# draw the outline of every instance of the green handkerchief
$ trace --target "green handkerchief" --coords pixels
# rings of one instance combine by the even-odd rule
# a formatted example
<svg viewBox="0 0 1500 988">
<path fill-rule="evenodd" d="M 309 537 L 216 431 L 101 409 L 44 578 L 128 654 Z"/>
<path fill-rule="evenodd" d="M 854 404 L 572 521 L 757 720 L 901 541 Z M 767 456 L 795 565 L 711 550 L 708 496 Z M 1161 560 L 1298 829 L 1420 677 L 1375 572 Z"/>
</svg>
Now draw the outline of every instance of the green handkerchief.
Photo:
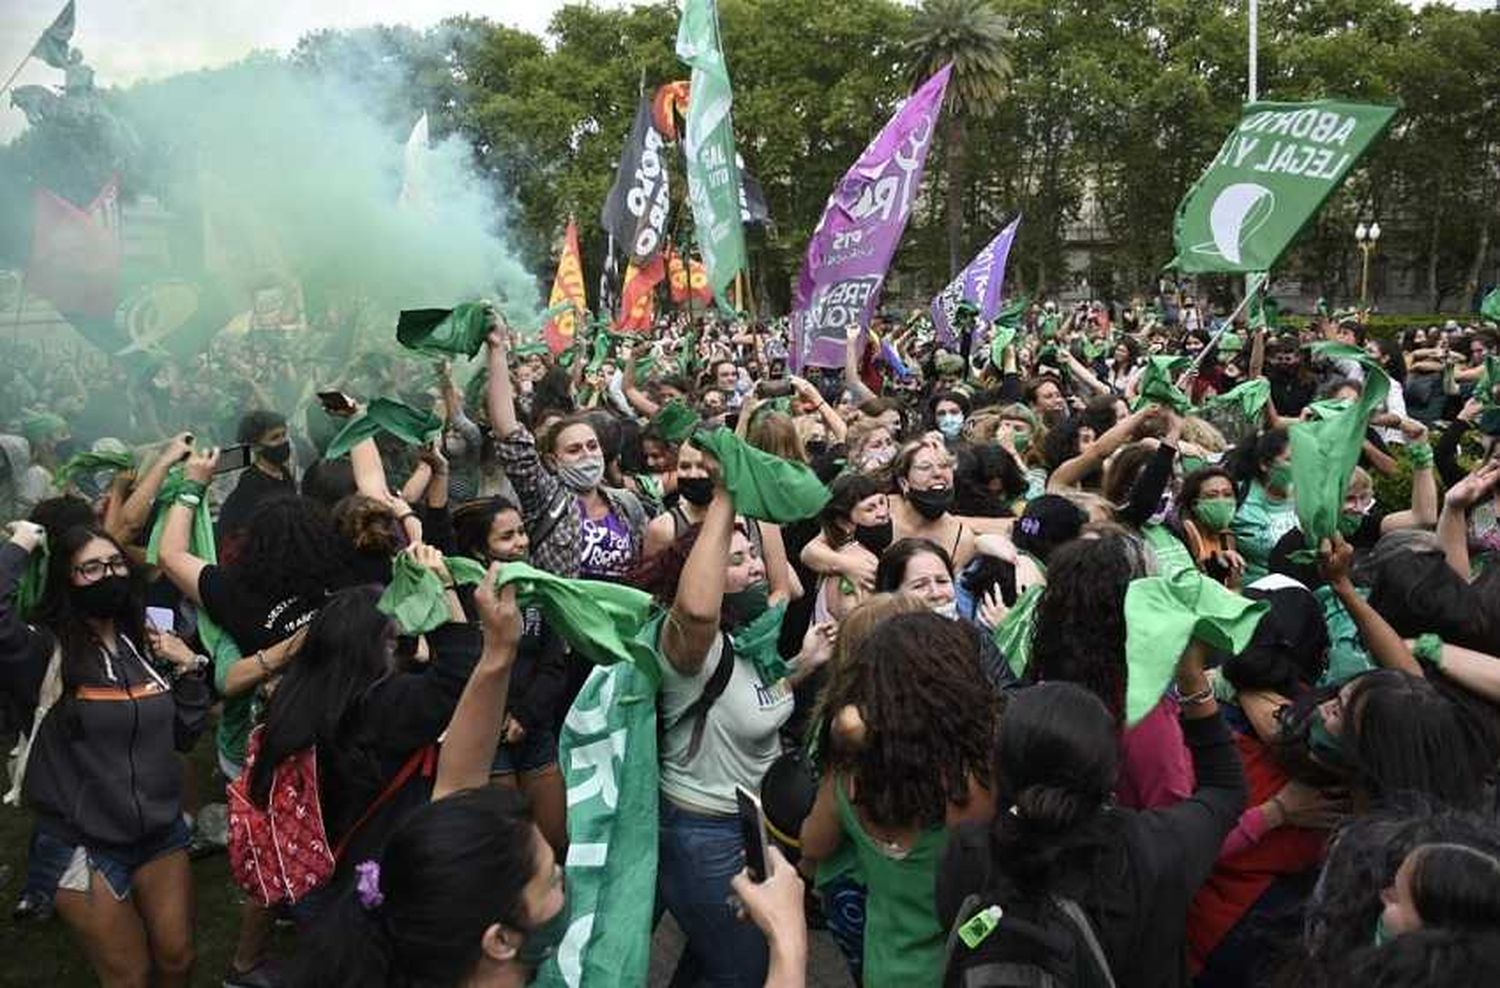
<svg viewBox="0 0 1500 988">
<path fill-rule="evenodd" d="M 392 399 L 379 398 L 372 402 L 365 414 L 352 420 L 333 438 L 324 454 L 325 459 L 335 459 L 347 453 L 353 446 L 382 432 L 391 434 L 410 444 L 421 445 L 431 441 L 442 429 L 442 422 L 435 414 L 417 410 Z"/>
<path fill-rule="evenodd" d="M 711 454 L 721 465 L 724 487 L 729 491 L 738 514 L 758 520 L 782 524 L 816 515 L 827 502 L 830 493 L 811 469 L 762 451 L 741 440 L 728 427 L 695 433 L 691 440 L 697 447 Z"/>
</svg>

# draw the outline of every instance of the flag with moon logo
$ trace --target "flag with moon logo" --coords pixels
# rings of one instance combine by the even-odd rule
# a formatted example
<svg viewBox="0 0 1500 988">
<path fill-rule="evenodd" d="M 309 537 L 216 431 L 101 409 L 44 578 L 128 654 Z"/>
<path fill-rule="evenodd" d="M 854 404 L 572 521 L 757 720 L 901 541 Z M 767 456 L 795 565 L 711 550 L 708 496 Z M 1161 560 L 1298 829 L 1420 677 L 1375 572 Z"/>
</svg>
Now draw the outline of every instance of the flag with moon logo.
<svg viewBox="0 0 1500 988">
<path fill-rule="evenodd" d="M 1270 269 L 1309 220 L 1388 127 L 1398 108 L 1323 100 L 1299 103 L 1256 102 L 1245 105 L 1239 122 L 1214 159 L 1177 208 L 1174 230 L 1176 256 L 1171 266 L 1182 272 L 1256 272 Z"/>
</svg>

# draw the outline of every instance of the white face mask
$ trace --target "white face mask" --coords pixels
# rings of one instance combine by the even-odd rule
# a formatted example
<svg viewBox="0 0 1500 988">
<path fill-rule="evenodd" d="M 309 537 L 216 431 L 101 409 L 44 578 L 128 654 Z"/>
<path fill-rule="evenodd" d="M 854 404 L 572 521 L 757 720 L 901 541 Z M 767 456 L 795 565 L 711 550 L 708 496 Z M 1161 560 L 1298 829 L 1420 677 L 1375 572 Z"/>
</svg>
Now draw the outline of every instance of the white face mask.
<svg viewBox="0 0 1500 988">
<path fill-rule="evenodd" d="M 956 600 L 950 600 L 945 603 L 932 608 L 932 612 L 940 616 L 952 620 L 956 620 L 958 616 Z"/>
</svg>

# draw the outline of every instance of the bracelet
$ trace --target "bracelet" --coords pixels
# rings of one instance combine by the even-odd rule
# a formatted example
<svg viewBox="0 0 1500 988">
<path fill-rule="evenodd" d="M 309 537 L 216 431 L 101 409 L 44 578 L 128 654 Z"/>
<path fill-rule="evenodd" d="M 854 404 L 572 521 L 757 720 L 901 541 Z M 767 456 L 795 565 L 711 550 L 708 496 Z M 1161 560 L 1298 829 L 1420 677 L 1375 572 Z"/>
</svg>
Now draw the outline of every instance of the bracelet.
<svg viewBox="0 0 1500 988">
<path fill-rule="evenodd" d="M 1435 458 L 1433 449 L 1429 442 L 1408 445 L 1408 456 L 1414 470 L 1427 469 L 1433 466 Z"/>
<path fill-rule="evenodd" d="M 1213 689 L 1211 685 L 1199 691 L 1189 694 L 1183 694 L 1174 688 L 1179 705 L 1183 707 L 1201 706 L 1215 699 Z"/>
<path fill-rule="evenodd" d="M 1281 799 L 1279 793 L 1272 795 L 1268 801 L 1275 806 L 1280 815 L 1281 823 L 1284 824 L 1288 821 L 1288 813 L 1284 803 Z"/>
<path fill-rule="evenodd" d="M 1443 643 L 1441 637 L 1435 633 L 1428 632 L 1418 636 L 1411 649 L 1413 656 L 1420 661 L 1424 661 L 1441 670 L 1443 665 Z"/>
<path fill-rule="evenodd" d="M 174 502 L 176 504 L 196 508 L 201 504 L 202 500 L 200 495 L 185 492 L 177 495 Z"/>
<path fill-rule="evenodd" d="M 273 671 L 266 662 L 264 655 L 264 650 L 257 650 L 254 657 L 260 669 L 264 675 L 268 677 L 272 675 Z"/>
</svg>

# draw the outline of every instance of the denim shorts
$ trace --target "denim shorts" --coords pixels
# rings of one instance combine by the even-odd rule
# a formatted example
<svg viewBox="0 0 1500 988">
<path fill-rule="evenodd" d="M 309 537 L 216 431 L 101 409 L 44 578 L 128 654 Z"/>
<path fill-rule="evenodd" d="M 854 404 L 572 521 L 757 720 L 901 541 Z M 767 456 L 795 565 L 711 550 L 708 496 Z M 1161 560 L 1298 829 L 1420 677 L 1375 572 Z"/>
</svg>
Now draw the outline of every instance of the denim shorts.
<svg viewBox="0 0 1500 988">
<path fill-rule="evenodd" d="M 558 742 L 555 734 L 550 728 L 537 728 L 527 732 L 522 740 L 517 744 L 500 743 L 492 763 L 491 775 L 499 775 L 536 772 L 558 761 Z"/>
<path fill-rule="evenodd" d="M 31 849 L 33 860 L 29 867 L 34 875 L 46 877 L 48 886 L 67 891 L 89 892 L 92 872 L 101 873 L 117 901 L 125 901 L 131 890 L 131 879 L 137 869 L 174 851 L 186 849 L 190 841 L 190 830 L 180 815 L 171 826 L 131 846 L 110 846 L 107 850 L 69 843 L 39 830 L 35 833 Z"/>
</svg>

